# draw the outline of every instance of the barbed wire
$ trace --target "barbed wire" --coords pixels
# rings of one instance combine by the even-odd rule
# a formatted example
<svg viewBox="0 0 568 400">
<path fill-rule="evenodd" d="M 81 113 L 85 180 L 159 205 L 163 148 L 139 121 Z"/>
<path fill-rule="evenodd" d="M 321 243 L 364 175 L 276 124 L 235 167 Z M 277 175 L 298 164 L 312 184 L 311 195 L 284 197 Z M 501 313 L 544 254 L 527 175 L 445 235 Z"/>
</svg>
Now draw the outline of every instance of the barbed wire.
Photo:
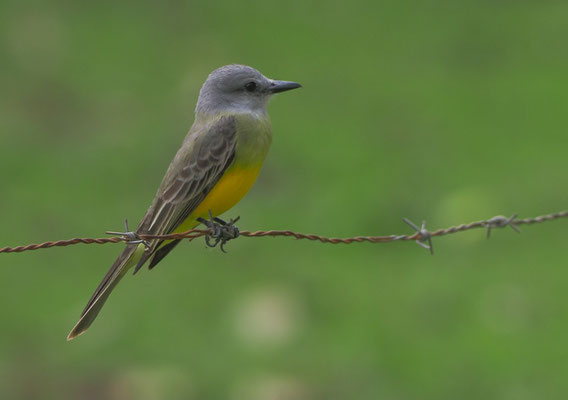
<svg viewBox="0 0 568 400">
<path fill-rule="evenodd" d="M 409 220 L 403 217 L 403 221 L 413 228 L 416 233 L 410 234 L 379 236 L 359 236 L 342 238 L 336 237 L 330 237 L 314 234 L 307 234 L 286 230 L 276 230 L 240 231 L 237 236 L 242 236 L 251 238 L 266 237 L 277 237 L 282 236 L 334 244 L 346 244 L 367 242 L 374 243 L 385 243 L 397 241 L 415 241 L 421 246 L 427 249 L 433 254 L 432 238 L 479 228 L 487 228 L 487 238 L 489 238 L 492 229 L 510 226 L 515 232 L 520 232 L 518 225 L 531 225 L 568 217 L 568 210 L 530 218 L 518 219 L 516 214 L 509 217 L 497 216 L 487 219 L 436 230 L 431 232 L 427 230 L 425 220 L 419 227 Z M 214 233 L 214 228 L 206 229 L 192 229 L 185 232 L 162 235 L 138 234 L 127 232 L 119 236 L 103 238 L 74 238 L 65 240 L 49 241 L 38 244 L 30 244 L 21 246 L 0 248 L 0 253 L 17 253 L 27 251 L 80 244 L 101 244 L 122 242 L 127 243 L 138 243 L 153 239 L 168 240 L 186 239 L 191 240 L 201 237 L 210 238 Z"/>
</svg>

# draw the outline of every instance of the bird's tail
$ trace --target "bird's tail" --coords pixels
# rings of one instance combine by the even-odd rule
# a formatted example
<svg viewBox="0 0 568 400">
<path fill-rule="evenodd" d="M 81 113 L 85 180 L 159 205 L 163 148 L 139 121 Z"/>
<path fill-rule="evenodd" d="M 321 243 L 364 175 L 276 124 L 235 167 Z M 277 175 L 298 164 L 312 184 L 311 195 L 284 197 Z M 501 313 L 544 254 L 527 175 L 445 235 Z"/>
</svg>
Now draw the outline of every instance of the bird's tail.
<svg viewBox="0 0 568 400">
<path fill-rule="evenodd" d="M 114 288 L 129 269 L 136 264 L 143 254 L 144 248 L 143 244 L 137 245 L 128 245 L 116 260 L 99 285 L 91 297 L 81 315 L 80 319 L 68 335 L 67 340 L 71 340 L 86 331 L 95 319 L 110 294 Z"/>
</svg>

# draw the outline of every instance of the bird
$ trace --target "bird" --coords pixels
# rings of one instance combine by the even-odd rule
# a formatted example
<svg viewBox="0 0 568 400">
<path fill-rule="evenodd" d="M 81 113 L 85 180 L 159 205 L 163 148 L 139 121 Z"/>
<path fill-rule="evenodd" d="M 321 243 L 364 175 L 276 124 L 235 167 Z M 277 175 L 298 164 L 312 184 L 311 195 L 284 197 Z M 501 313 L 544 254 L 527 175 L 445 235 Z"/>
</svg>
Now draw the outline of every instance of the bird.
<svg viewBox="0 0 568 400">
<path fill-rule="evenodd" d="M 272 131 L 270 119 L 267 113 L 267 106 L 272 95 L 302 87 L 298 82 L 269 79 L 256 69 L 246 65 L 230 64 L 221 67 L 210 73 L 201 88 L 195 110 L 194 122 L 169 166 L 147 211 L 134 232 L 125 232 L 125 236 L 139 239 L 142 234 L 157 235 L 184 232 L 204 223 L 210 226 L 226 223 L 218 217 L 239 202 L 255 183 L 272 141 Z M 66 339 L 71 340 L 84 332 L 90 327 L 114 288 L 132 267 L 135 274 L 146 262 L 151 270 L 180 243 L 180 239 L 168 240 L 153 239 L 144 241 L 135 239 L 129 242 L 110 268 L 88 301 L 78 320 Z"/>
</svg>

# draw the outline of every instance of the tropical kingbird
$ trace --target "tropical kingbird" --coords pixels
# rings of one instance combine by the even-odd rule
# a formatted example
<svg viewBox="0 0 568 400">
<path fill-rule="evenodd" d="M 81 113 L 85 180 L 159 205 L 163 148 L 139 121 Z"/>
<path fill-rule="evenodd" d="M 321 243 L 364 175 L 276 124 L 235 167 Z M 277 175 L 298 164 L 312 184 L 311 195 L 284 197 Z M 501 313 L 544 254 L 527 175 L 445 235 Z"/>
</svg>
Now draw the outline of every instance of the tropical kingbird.
<svg viewBox="0 0 568 400">
<path fill-rule="evenodd" d="M 252 67 L 241 65 L 226 65 L 212 72 L 201 88 L 195 112 L 194 122 L 168 169 L 149 208 L 133 235 L 147 234 L 156 235 L 182 232 L 192 229 L 209 216 L 218 216 L 231 208 L 249 191 L 256 179 L 270 146 L 272 137 L 271 123 L 266 108 L 272 94 L 302 87 L 297 82 L 271 80 Z M 129 269 L 135 266 L 135 273 L 148 260 L 150 269 L 159 263 L 181 240 L 156 240 L 127 244 L 91 297 L 76 324 L 68 336 L 68 341 L 83 333 L 95 319 L 113 289 Z"/>
</svg>

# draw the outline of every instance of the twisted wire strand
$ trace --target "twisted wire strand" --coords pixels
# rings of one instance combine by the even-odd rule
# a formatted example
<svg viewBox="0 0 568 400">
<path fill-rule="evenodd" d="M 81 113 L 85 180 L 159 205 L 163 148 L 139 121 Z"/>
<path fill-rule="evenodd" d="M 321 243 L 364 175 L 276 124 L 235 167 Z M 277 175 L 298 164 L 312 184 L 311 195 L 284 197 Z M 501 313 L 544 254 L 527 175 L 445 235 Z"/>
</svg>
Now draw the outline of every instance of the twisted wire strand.
<svg viewBox="0 0 568 400">
<path fill-rule="evenodd" d="M 486 220 L 482 220 L 441 229 L 432 232 L 426 231 L 424 222 L 420 230 L 408 221 L 416 230 L 415 234 L 407 235 L 369 236 L 359 236 L 343 238 L 300 233 L 289 230 L 276 230 L 240 231 L 240 236 L 256 238 L 269 236 L 274 237 L 282 236 L 334 244 L 346 244 L 367 242 L 374 243 L 384 243 L 396 241 L 406 241 L 413 240 L 422 244 L 433 237 L 446 235 L 478 228 L 487 228 L 489 233 L 491 228 L 501 228 L 509 226 L 518 231 L 517 225 L 531 225 L 568 217 L 568 210 L 530 218 L 518 219 L 514 216 L 507 218 L 500 215 Z M 80 244 L 100 244 L 124 242 L 130 242 L 130 238 L 122 236 L 103 238 L 74 238 L 66 240 L 49 241 L 38 244 L 30 244 L 21 246 L 0 248 L 0 253 L 17 253 L 27 251 Z M 190 240 L 211 234 L 211 229 L 192 229 L 185 232 L 163 235 L 139 234 L 140 239 L 144 240 L 159 239 L 186 239 Z"/>
</svg>

